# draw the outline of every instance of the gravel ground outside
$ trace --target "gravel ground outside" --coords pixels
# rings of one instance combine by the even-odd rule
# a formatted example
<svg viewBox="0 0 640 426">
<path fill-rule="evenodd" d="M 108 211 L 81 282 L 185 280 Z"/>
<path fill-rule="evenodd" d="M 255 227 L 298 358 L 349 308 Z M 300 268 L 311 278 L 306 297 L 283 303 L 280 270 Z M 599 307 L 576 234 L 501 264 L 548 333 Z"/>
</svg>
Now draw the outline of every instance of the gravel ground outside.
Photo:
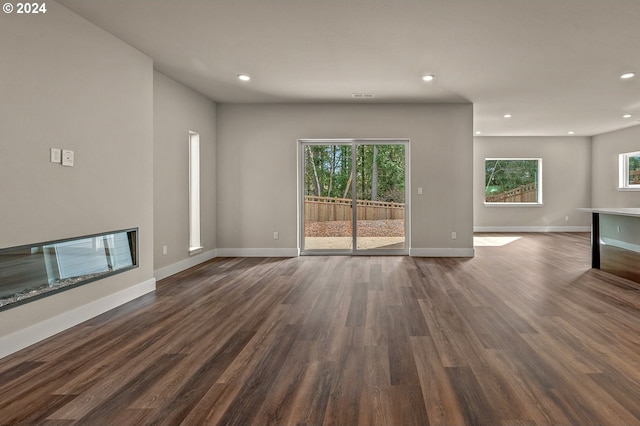
<svg viewBox="0 0 640 426">
<path fill-rule="evenodd" d="M 359 237 L 404 237 L 405 233 L 404 226 L 404 220 L 359 220 L 357 230 Z M 352 226 L 350 221 L 333 221 L 329 222 L 305 222 L 305 237 L 350 237 L 352 234 Z"/>
</svg>

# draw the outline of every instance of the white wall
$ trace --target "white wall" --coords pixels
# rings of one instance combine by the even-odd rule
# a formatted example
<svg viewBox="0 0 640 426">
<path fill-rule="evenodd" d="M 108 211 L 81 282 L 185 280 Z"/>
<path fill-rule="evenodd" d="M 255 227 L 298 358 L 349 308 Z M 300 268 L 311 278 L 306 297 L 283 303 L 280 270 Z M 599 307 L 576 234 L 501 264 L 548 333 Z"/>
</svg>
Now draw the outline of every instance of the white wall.
<svg viewBox="0 0 640 426">
<path fill-rule="evenodd" d="M 640 151 L 640 125 L 593 137 L 592 152 L 592 207 L 640 207 L 640 191 L 618 191 L 618 156 L 622 153 Z"/>
<path fill-rule="evenodd" d="M 578 208 L 591 207 L 591 178 L 590 174 L 591 156 L 591 142 L 589 137 L 476 137 L 474 141 L 474 226 L 477 231 L 507 231 L 511 230 L 550 231 L 568 231 L 587 230 L 590 225 L 590 216 L 586 213 L 577 211 Z M 542 158 L 543 182 L 543 206 L 484 206 L 484 159 L 493 157 L 511 157 Z M 569 220 L 564 220 L 567 215 Z"/>
<path fill-rule="evenodd" d="M 10 349 L 29 343 L 29 336 L 46 336 L 39 327 L 62 327 L 71 324 L 60 319 L 78 307 L 91 306 L 84 314 L 95 315 L 113 306 L 114 300 L 123 300 L 122 293 L 132 297 L 141 283 L 147 291 L 154 288 L 153 273 L 153 105 L 152 62 L 149 58 L 54 2 L 47 2 L 47 15 L 3 15 L 0 19 L 0 198 L 0 248 L 139 226 L 139 268 L 0 312 L 0 357 Z M 75 167 L 70 168 L 49 162 L 49 147 L 75 150 Z M 14 338 L 19 331 L 28 329 L 30 333 Z"/>
<path fill-rule="evenodd" d="M 419 255 L 471 255 L 473 246 L 472 163 L 472 104 L 436 105 L 302 105 L 260 104 L 248 105 L 220 104 L 217 108 L 218 135 L 217 140 L 217 213 L 217 245 L 219 253 L 238 255 L 256 253 L 290 254 L 297 249 L 297 140 L 310 138 L 411 138 L 412 223 L 411 227 L 412 253 Z M 417 187 L 424 187 L 424 196 L 415 194 Z M 280 232 L 280 240 L 272 240 L 273 231 Z M 451 231 L 457 231 L 457 240 L 451 240 Z"/>
<path fill-rule="evenodd" d="M 154 234 L 155 238 L 154 261 L 157 278 L 161 278 L 192 265 L 193 261 L 202 261 L 202 256 L 189 258 L 189 181 L 188 134 L 190 130 L 200 134 L 201 176 L 201 240 L 204 253 L 209 253 L 209 257 L 213 256 L 216 238 L 216 219 L 215 202 L 216 196 L 215 167 L 215 103 L 179 83 L 156 71 L 154 75 Z M 167 246 L 168 251 L 166 255 L 162 254 L 162 246 Z"/>
</svg>

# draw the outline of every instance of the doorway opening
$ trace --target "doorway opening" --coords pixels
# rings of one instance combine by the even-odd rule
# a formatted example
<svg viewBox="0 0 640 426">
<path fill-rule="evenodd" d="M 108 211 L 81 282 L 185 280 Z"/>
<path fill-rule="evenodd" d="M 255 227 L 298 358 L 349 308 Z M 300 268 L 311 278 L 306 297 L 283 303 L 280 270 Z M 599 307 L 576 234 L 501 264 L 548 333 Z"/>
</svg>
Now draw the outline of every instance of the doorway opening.
<svg viewBox="0 0 640 426">
<path fill-rule="evenodd" d="M 299 188 L 300 248 L 301 254 L 408 254 L 410 245 L 409 238 L 409 139 L 329 139 L 325 140 L 299 140 Z"/>
</svg>

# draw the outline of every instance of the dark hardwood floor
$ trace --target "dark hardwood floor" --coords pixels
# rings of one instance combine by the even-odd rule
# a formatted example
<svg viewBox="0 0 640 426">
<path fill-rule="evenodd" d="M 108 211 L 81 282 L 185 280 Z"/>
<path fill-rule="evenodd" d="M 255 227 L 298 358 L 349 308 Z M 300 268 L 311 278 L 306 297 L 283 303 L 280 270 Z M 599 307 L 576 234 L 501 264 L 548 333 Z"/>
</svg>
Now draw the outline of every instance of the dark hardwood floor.
<svg viewBox="0 0 640 426">
<path fill-rule="evenodd" d="M 156 291 L 0 361 L 0 424 L 85 425 L 205 424 L 264 425 L 270 424 L 493 425 L 571 424 L 640 425 L 640 286 L 590 267 L 589 234 L 555 234 L 526 234 L 509 244 L 477 246 L 475 258 L 348 257 L 252 258 L 217 259 L 159 282 Z M 504 234 L 482 234 L 486 244 L 500 244 Z"/>
</svg>

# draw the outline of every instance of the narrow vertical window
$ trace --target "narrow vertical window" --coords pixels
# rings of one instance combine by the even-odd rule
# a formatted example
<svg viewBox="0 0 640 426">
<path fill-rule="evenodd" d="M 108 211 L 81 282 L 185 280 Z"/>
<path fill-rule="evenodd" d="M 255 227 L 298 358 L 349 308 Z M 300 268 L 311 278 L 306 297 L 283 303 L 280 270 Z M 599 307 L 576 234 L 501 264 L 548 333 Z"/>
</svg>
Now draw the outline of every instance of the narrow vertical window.
<svg viewBox="0 0 640 426">
<path fill-rule="evenodd" d="M 199 134 L 194 132 L 189 132 L 189 217 L 190 239 L 190 254 L 194 254 L 198 253 L 202 250 L 200 235 L 200 153 Z"/>
</svg>

